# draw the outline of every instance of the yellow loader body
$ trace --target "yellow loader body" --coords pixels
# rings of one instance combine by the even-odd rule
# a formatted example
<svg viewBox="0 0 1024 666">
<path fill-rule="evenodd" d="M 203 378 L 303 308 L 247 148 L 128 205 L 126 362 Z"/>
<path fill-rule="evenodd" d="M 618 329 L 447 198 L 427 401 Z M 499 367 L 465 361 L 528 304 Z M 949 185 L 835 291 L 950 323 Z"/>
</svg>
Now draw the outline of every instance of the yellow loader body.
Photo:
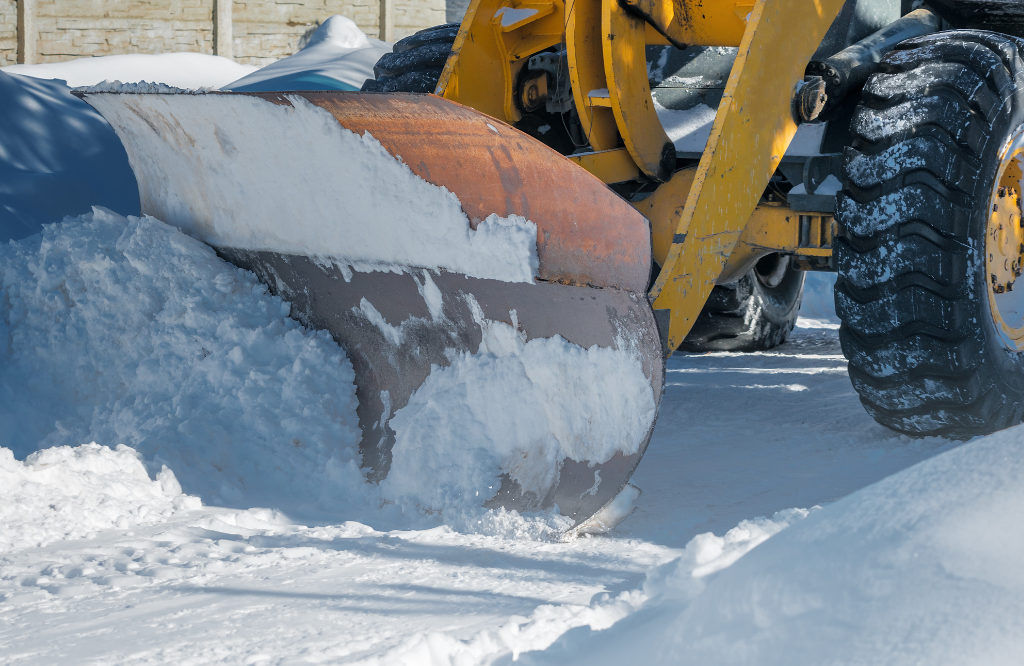
<svg viewBox="0 0 1024 666">
<path fill-rule="evenodd" d="M 667 3 L 639 0 L 624 5 L 615 0 L 568 3 L 503 0 L 476 0 L 470 5 L 435 93 L 477 109 L 513 125 L 524 115 L 515 102 L 516 82 L 531 55 L 565 42 L 574 103 L 593 152 L 569 158 L 607 183 L 646 178 L 662 183 L 651 196 L 635 204 L 651 222 L 655 258 L 662 269 L 649 295 L 655 309 L 669 312 L 666 352 L 672 352 L 685 338 L 719 279 L 740 276 L 760 257 L 773 251 L 826 259 L 831 253 L 832 217 L 759 202 L 797 130 L 793 99 L 811 57 L 844 4 L 842 0 L 776 0 Z M 675 151 L 656 114 L 647 77 L 645 46 L 666 43 L 740 48 L 706 147 L 696 171 L 672 173 Z M 537 196 L 557 196 L 557 188 Z"/>
</svg>

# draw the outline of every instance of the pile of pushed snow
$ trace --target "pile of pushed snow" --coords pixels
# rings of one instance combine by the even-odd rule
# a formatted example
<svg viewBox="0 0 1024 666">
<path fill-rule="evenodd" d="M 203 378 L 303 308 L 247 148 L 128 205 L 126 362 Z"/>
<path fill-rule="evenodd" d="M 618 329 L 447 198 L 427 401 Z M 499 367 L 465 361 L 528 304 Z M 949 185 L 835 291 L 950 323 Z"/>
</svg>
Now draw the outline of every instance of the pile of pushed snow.
<svg viewBox="0 0 1024 666">
<path fill-rule="evenodd" d="M 89 211 L 93 205 L 105 206 L 124 214 L 137 214 L 139 210 L 139 192 L 123 146 L 109 125 L 88 105 L 71 95 L 69 89 L 61 81 L 46 81 L 0 72 L 0 243 L 23 238 L 39 232 L 43 225 L 68 215 L 78 215 Z"/>
<path fill-rule="evenodd" d="M 121 529 L 165 519 L 181 512 L 201 508 L 200 499 L 183 494 L 173 472 L 164 466 L 151 481 L 137 453 L 124 445 L 114 450 L 94 443 L 73 448 L 65 446 L 46 449 L 30 455 L 23 463 L 15 460 L 10 449 L 0 448 L 0 552 L 21 548 L 41 546 L 56 540 L 86 537 L 98 530 L 116 527 Z"/>
<path fill-rule="evenodd" d="M 711 581 L 699 594 L 667 594 L 606 632 L 568 635 L 548 652 L 523 661 L 528 664 L 619 664 L 629 661 L 650 664 L 704 663 L 727 664 L 1017 664 L 1024 653 L 1024 488 L 1024 427 L 1017 427 L 959 447 L 892 476 L 819 511 L 768 542 Z M 681 589 L 692 588 L 692 576 L 680 571 L 666 580 Z"/>
<path fill-rule="evenodd" d="M 391 45 L 380 40 L 368 38 L 353 21 L 343 16 L 336 15 L 329 18 L 318 28 L 305 47 L 298 52 L 224 86 L 222 89 L 247 92 L 261 91 L 318 90 L 359 90 L 366 79 L 374 78 L 373 67 L 382 55 L 391 51 Z"/>
<path fill-rule="evenodd" d="M 92 442 L 130 445 L 157 467 L 166 463 L 189 493 L 201 495 L 207 503 L 240 503 L 255 497 L 287 506 L 327 498 L 338 503 L 361 502 L 367 487 L 358 468 L 356 400 L 351 364 L 327 333 L 307 331 L 287 316 L 289 306 L 266 292 L 253 276 L 223 261 L 209 247 L 152 218 L 125 218 L 100 208 L 81 217 L 46 226 L 41 235 L 0 247 L 0 443 L 21 458 L 39 449 Z"/>
<path fill-rule="evenodd" d="M 92 86 L 108 80 L 127 82 L 153 81 L 187 89 L 216 88 L 256 71 L 256 67 L 238 63 L 225 57 L 194 53 L 181 52 L 151 55 L 135 54 L 80 58 L 63 62 L 28 65 L 12 65 L 0 69 L 4 72 L 41 79 L 61 79 L 71 87 Z"/>
<path fill-rule="evenodd" d="M 189 493 L 200 495 L 207 504 L 256 505 L 345 513 L 347 518 L 453 525 L 474 532 L 536 538 L 570 526 L 558 513 L 529 516 L 481 507 L 497 492 L 504 472 L 541 498 L 556 480 L 558 465 L 565 457 L 605 462 L 618 452 L 633 454 L 645 439 L 656 401 L 639 361 L 626 351 L 572 345 L 558 337 L 525 341 L 513 326 L 476 317 L 485 334 L 478 352 L 453 355 L 451 367 L 436 367 L 391 422 L 398 435 L 390 475 L 378 486 L 367 484 L 361 470 L 353 367 L 327 332 L 311 332 L 288 317 L 289 305 L 270 295 L 254 276 L 219 259 L 210 247 L 151 217 L 127 219 L 100 208 L 92 213 L 45 227 L 41 235 L 0 247 L 0 444 L 21 459 L 40 450 L 92 442 L 133 447 L 153 470 L 169 467 Z M 445 317 L 439 298 L 431 314 Z"/>
</svg>

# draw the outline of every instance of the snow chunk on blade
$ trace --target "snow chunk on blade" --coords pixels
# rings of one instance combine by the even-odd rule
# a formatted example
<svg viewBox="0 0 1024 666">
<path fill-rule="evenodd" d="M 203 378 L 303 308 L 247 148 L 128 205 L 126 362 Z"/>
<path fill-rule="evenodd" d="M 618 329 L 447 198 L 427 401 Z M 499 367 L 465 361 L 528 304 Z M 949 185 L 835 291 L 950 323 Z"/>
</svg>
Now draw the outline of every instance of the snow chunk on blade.
<svg viewBox="0 0 1024 666">
<path fill-rule="evenodd" d="M 593 346 L 587 350 L 557 337 L 528 340 L 516 327 L 500 322 L 482 321 L 483 337 L 477 354 L 460 353 L 447 368 L 436 367 L 390 422 L 397 435 L 390 472 L 380 486 L 384 496 L 409 499 L 424 507 L 454 507 L 492 499 L 499 489 L 492 470 L 499 469 L 522 488 L 523 495 L 515 499 L 525 511 L 537 510 L 544 504 L 545 494 L 555 487 L 562 460 L 605 464 L 617 454 L 634 456 L 642 446 L 655 412 L 655 397 L 638 359 L 624 350 Z M 599 469 L 591 471 L 591 486 L 580 493 L 584 497 L 597 493 L 603 481 Z"/>
<path fill-rule="evenodd" d="M 245 250 L 269 250 L 313 258 L 322 263 L 342 263 L 360 268 L 401 271 L 401 267 L 439 268 L 476 277 L 518 282 L 532 282 L 537 270 L 536 225 L 517 215 L 502 219 L 493 214 L 473 229 L 456 196 L 417 177 L 407 165 L 393 158 L 371 134 L 359 135 L 342 127 L 329 112 L 297 96 L 288 96 L 289 105 L 271 104 L 251 95 L 166 95 L 174 90 L 125 88 L 113 92 L 165 94 L 86 96 L 126 141 L 134 171 L 146 184 L 142 210 L 214 246 Z"/>
</svg>

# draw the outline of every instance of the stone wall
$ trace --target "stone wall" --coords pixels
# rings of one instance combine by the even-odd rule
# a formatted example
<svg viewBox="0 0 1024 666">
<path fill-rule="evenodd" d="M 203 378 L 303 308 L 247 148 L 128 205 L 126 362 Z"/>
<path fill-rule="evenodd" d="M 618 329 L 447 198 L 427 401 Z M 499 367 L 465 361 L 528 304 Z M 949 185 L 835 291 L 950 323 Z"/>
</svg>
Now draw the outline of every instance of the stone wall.
<svg viewBox="0 0 1024 666">
<path fill-rule="evenodd" d="M 0 0 L 0 66 L 16 64 L 17 52 L 17 6 L 15 0 Z"/>
<path fill-rule="evenodd" d="M 212 24 L 213 0 L 36 0 L 36 24 L 39 34 L 37 43 L 38 63 L 59 62 L 79 57 L 134 53 L 158 53 L 183 51 L 213 54 L 213 28 Z"/>
<path fill-rule="evenodd" d="M 81 57 L 133 53 L 157 53 L 183 51 L 212 54 L 218 52 L 214 27 L 216 0 L 0 0 L 0 67 L 17 61 L 17 1 L 33 4 L 36 39 L 36 63 L 57 62 Z M 238 62 L 263 66 L 297 51 L 324 19 L 338 13 L 350 18 L 371 37 L 378 37 L 382 0 L 236 0 L 231 3 L 231 52 Z M 418 30 L 446 22 L 446 0 L 392 0 L 395 40 Z M 222 7 L 229 0 L 219 0 Z"/>
<path fill-rule="evenodd" d="M 246 64 L 262 66 L 293 53 L 300 49 L 323 20 L 337 13 L 350 18 L 370 37 L 378 38 L 380 25 L 380 4 L 378 0 L 236 0 L 233 4 L 233 54 L 236 61 Z M 427 27 L 445 23 L 445 0 L 395 0 L 395 40 Z"/>
</svg>

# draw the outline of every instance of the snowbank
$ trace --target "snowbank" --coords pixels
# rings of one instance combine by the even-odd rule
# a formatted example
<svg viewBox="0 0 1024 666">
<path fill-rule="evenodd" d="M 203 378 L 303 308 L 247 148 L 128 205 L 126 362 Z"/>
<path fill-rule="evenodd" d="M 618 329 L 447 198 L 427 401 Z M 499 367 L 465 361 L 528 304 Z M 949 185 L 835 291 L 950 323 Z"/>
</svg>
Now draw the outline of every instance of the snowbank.
<svg viewBox="0 0 1024 666">
<path fill-rule="evenodd" d="M 382 55 L 391 51 L 390 43 L 369 38 L 349 19 L 343 16 L 335 15 L 327 19 L 315 32 L 305 47 L 298 52 L 222 87 L 222 89 L 247 92 L 254 91 L 323 90 L 359 90 L 366 79 L 374 78 L 373 67 Z"/>
<path fill-rule="evenodd" d="M 606 592 L 595 595 L 589 605 L 541 605 L 528 617 L 514 617 L 501 627 L 483 630 L 463 640 L 439 631 L 415 635 L 382 655 L 358 662 L 367 666 L 419 664 L 561 664 L 575 659 L 575 663 L 646 664 L 645 652 L 631 644 L 630 649 L 616 652 L 618 661 L 593 657 L 602 650 L 589 651 L 584 648 L 595 638 L 607 649 L 606 636 L 620 637 L 638 629 L 636 618 L 649 618 L 648 607 L 663 605 L 666 599 L 687 599 L 699 594 L 713 574 L 732 565 L 754 548 L 792 524 L 805 518 L 809 512 L 802 509 L 791 509 L 778 513 L 771 519 L 762 518 L 744 521 L 720 538 L 710 533 L 697 536 L 688 543 L 681 557 L 651 571 L 642 589 L 625 591 L 613 596 Z M 704 662 L 680 660 L 675 663 L 719 663 L 714 658 Z M 577 657 L 582 648 L 587 657 Z"/>
<path fill-rule="evenodd" d="M 93 442 L 131 445 L 159 470 L 166 463 L 188 492 L 216 504 L 275 501 L 285 506 L 327 498 L 342 508 L 346 501 L 359 503 L 366 486 L 358 467 L 353 370 L 344 354 L 326 333 L 307 331 L 286 316 L 289 306 L 271 295 L 252 276 L 219 259 L 209 247 L 152 218 L 125 218 L 98 208 L 87 215 L 45 227 L 41 235 L 0 247 L 2 321 L 0 325 L 0 444 L 21 458 L 39 449 Z"/>
<path fill-rule="evenodd" d="M 88 101 L 110 121 L 124 141 L 139 181 L 145 210 L 214 246 L 305 255 L 363 270 L 443 269 L 472 276 L 515 282 L 532 282 L 538 268 L 536 224 L 514 214 L 505 219 L 492 214 L 473 229 L 456 195 L 417 176 L 367 132 L 361 136 L 341 126 L 331 113 L 297 96 L 288 96 L 290 107 L 248 96 L 198 95 L 99 95 L 88 96 Z"/>
<path fill-rule="evenodd" d="M 80 58 L 58 63 L 27 65 L 13 65 L 1 68 L 2 72 L 41 79 L 61 79 L 71 87 L 92 86 L 107 80 L 118 80 L 124 82 L 152 81 L 187 89 L 217 88 L 256 71 L 257 67 L 241 64 L 225 57 L 194 53 L 181 52 L 151 55 L 135 54 Z"/>
<path fill-rule="evenodd" d="M 140 524 L 163 520 L 181 512 L 201 508 L 200 499 L 184 495 L 173 473 L 164 465 L 152 481 L 136 451 L 122 445 L 115 450 L 94 443 L 73 448 L 66 446 L 50 448 L 32 454 L 23 463 L 15 460 L 10 449 L 0 448 L 0 553 L 21 548 L 42 546 L 56 540 L 89 537 L 96 531 L 113 527 L 124 529 Z"/>
<path fill-rule="evenodd" d="M 662 578 L 650 575 L 645 589 L 657 586 L 652 603 L 605 633 L 567 634 L 554 649 L 523 661 L 528 664 L 554 663 L 621 664 L 624 660 L 652 664 L 701 663 L 730 664 L 1013 664 L 1024 654 L 1024 530 L 1019 519 L 1024 507 L 1024 459 L 1021 455 L 1024 428 L 1018 427 L 961 446 L 876 483 L 820 511 L 772 539 L 714 579 L 702 590 L 695 588 L 692 574 L 683 566 Z"/>
<path fill-rule="evenodd" d="M 124 147 L 108 124 L 88 105 L 71 95 L 69 89 L 61 81 L 45 81 L 0 71 L 0 243 L 23 238 L 39 232 L 44 224 L 89 211 L 93 205 L 103 206 L 124 214 L 139 214 L 139 193 Z"/>
</svg>

